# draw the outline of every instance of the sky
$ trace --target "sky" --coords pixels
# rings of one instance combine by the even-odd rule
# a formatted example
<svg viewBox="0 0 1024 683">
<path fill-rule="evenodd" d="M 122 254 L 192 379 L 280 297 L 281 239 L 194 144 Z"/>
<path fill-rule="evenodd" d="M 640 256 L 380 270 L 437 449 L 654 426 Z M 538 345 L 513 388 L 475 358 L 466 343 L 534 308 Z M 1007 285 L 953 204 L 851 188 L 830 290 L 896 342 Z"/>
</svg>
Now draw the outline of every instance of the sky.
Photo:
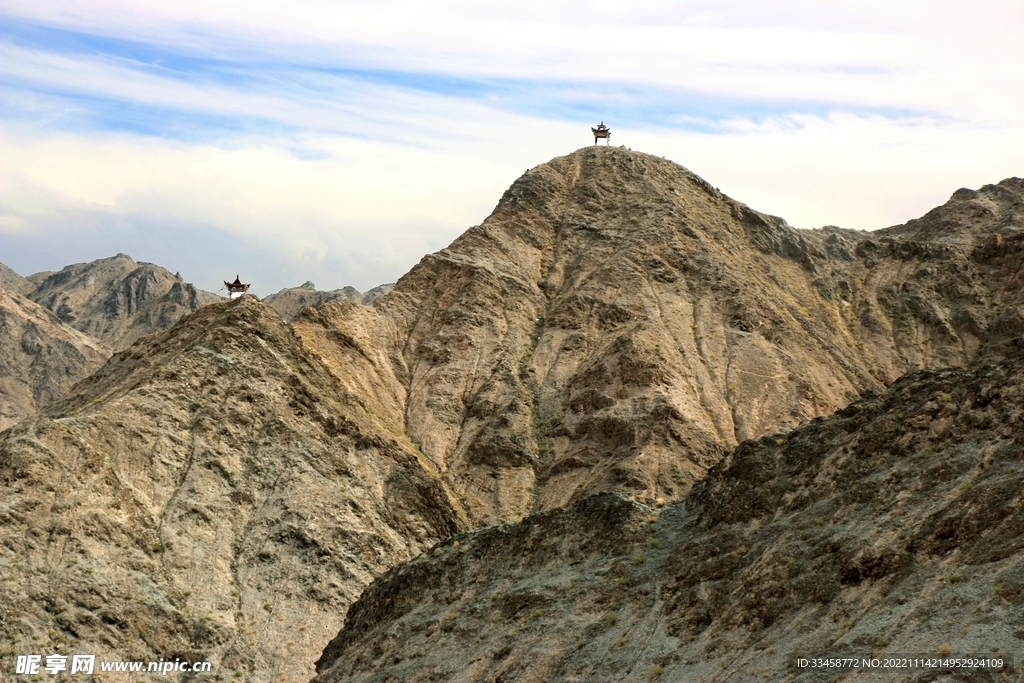
<svg viewBox="0 0 1024 683">
<path fill-rule="evenodd" d="M 602 120 L 612 128 L 612 143 L 670 159 L 699 174 L 730 196 L 803 229 L 832 225 L 867 231 L 905 222 L 946 201 L 953 191 L 1024 174 L 1024 1 L 866 0 L 560 2 L 521 0 L 512 3 L 303 0 L 272 2 L 261 0 L 4 0 L 0 7 L 0 260 L 23 275 L 121 253 L 160 265 L 213 292 L 238 273 L 261 296 L 311 279 L 321 290 L 351 285 L 361 290 L 396 280 L 426 254 L 442 248 L 488 215 L 506 188 L 525 170 L 594 142 L 589 128 Z"/>
</svg>

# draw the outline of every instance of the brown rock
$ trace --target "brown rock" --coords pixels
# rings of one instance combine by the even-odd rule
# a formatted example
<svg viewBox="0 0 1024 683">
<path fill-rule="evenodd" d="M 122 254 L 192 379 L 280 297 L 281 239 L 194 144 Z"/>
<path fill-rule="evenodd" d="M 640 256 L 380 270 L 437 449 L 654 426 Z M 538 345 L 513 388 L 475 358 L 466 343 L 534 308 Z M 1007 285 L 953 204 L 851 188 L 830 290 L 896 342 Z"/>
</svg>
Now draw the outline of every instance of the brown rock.
<svg viewBox="0 0 1024 683">
<path fill-rule="evenodd" d="M 379 395 L 393 378 L 402 389 L 391 388 L 407 434 L 440 469 L 449 473 L 477 524 L 516 520 L 532 510 L 552 509 L 601 491 L 672 498 L 683 494 L 725 451 L 745 439 L 790 429 L 806 419 L 828 414 L 916 368 L 964 364 L 986 353 L 997 359 L 1019 342 L 1023 306 L 1019 252 L 980 262 L 970 254 L 998 226 L 1006 241 L 1023 239 L 1019 209 L 1024 183 L 1011 179 L 929 213 L 925 218 L 869 235 L 835 228 L 801 232 L 730 199 L 687 170 L 659 158 L 614 148 L 588 148 L 530 170 L 507 191 L 491 216 L 440 252 L 426 257 L 373 305 L 380 322 L 362 328 L 383 330 L 361 346 L 378 349 L 391 365 L 373 391 Z M 351 338 L 342 321 L 335 321 L 343 337 Z M 988 209 L 964 209 L 965 200 Z"/>
<path fill-rule="evenodd" d="M 953 506 L 949 463 L 974 462 L 977 440 L 1014 445 L 1013 379 L 978 393 L 994 409 L 949 411 L 955 388 L 985 379 L 962 371 L 913 376 L 874 402 L 869 422 L 835 411 L 919 368 L 1020 359 L 1023 324 L 1018 179 L 962 194 L 918 221 L 869 235 L 831 227 L 801 232 L 730 199 L 693 174 L 670 162 L 620 149 L 590 148 L 534 168 L 513 185 L 487 220 L 417 266 L 370 306 L 341 299 L 302 309 L 311 286 L 278 298 L 292 325 L 252 297 L 206 307 L 180 283 L 163 292 L 160 270 L 119 257 L 47 275 L 36 294 L 71 322 L 121 343 L 198 308 L 174 327 L 129 346 L 62 400 L 0 436 L 0 579 L 0 601 L 21 617 L 4 627 L 9 649 L 79 642 L 118 659 L 176 654 L 213 659 L 221 678 L 302 680 L 360 592 L 374 578 L 456 531 L 493 522 L 525 521 L 465 537 L 459 547 L 475 547 L 456 574 L 420 558 L 372 589 L 322 663 L 351 648 L 329 675 L 467 677 L 550 678 L 575 664 L 544 648 L 530 619 L 552 619 L 558 633 L 579 633 L 601 644 L 579 656 L 593 670 L 605 656 L 616 679 L 652 651 L 600 639 L 600 624 L 629 623 L 661 644 L 717 628 L 689 658 L 740 647 L 737 604 L 744 604 L 771 637 L 787 644 L 797 598 L 821 602 L 851 586 L 873 587 L 863 605 L 875 611 L 890 579 L 917 570 L 918 556 L 871 533 L 883 513 L 915 520 L 928 537 L 904 529 L 896 536 L 932 553 L 955 552 L 958 518 L 1011 553 L 984 562 L 1015 581 L 1015 504 L 1000 478 L 990 500 Z M 858 522 L 827 542 L 841 542 L 833 566 L 814 566 L 806 581 L 774 563 L 782 547 L 797 563 L 798 538 L 818 543 L 804 513 L 824 495 Z M 647 502 L 684 496 L 697 484 L 650 548 Z M 516 620 L 516 633 L 494 642 L 486 620 Z M 585 592 L 544 582 L 579 568 Z M 946 460 L 922 460 L 917 445 L 925 431 Z M 499 580 L 482 601 L 472 581 Z M 994 511 L 1010 499 L 1009 527 Z M 677 664 L 659 649 L 657 667 Z M 457 547 L 440 545 L 438 563 Z M 857 444 L 856 456 L 832 447 Z M 883 449 L 885 461 L 862 458 Z"/>
<path fill-rule="evenodd" d="M 31 291 L 34 287 L 32 282 L 16 273 L 4 264 L 0 263 L 0 290 L 2 290 L 14 293 L 24 295 Z"/>
</svg>

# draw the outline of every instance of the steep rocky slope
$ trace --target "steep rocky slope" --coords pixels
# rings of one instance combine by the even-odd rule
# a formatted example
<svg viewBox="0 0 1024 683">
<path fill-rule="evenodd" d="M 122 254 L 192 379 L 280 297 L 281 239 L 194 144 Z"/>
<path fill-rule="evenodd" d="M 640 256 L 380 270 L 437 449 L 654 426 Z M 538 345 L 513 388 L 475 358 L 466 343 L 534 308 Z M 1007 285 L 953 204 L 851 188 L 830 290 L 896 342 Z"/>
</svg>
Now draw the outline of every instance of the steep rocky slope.
<svg viewBox="0 0 1024 683">
<path fill-rule="evenodd" d="M 63 395 L 73 384 L 95 371 L 109 358 L 111 351 L 106 345 L 62 323 L 53 313 L 6 287 L 18 287 L 19 282 L 6 279 L 0 289 L 0 431 L 33 414 L 40 408 Z"/>
<path fill-rule="evenodd" d="M 27 296 L 55 313 L 61 321 L 106 343 L 117 350 L 125 348 L 142 336 L 166 329 L 182 317 L 206 304 L 221 301 L 222 297 L 196 288 L 157 265 L 135 262 L 127 255 L 119 254 L 114 257 L 69 266 L 44 278 Z"/>
<path fill-rule="evenodd" d="M 263 301 L 279 312 L 287 321 L 292 322 L 298 318 L 302 310 L 306 308 L 319 306 L 331 301 L 346 301 L 364 304 L 369 304 L 393 289 L 393 284 L 386 284 L 375 287 L 365 292 L 360 292 L 352 287 L 326 291 L 317 290 L 310 280 L 297 287 L 283 289 L 264 298 Z"/>
<path fill-rule="evenodd" d="M 374 582 L 350 610 L 345 627 L 319 660 L 317 683 L 352 681 L 672 681 L 837 680 L 837 672 L 797 672 L 792 666 L 797 656 L 905 653 L 964 656 L 1019 653 L 1024 620 L 1024 363 L 1017 359 L 975 369 L 921 371 L 908 374 L 883 393 L 785 434 L 745 442 L 714 468 L 686 499 L 662 509 L 609 494 L 581 501 L 570 508 L 456 536 Z M 848 680 L 895 681 L 952 680 L 1016 681 L 1020 669 L 997 673 L 862 672 Z"/>
<path fill-rule="evenodd" d="M 787 430 L 803 420 L 831 412 L 917 368 L 965 364 L 981 354 L 999 358 L 1021 337 L 1022 181 L 1014 178 L 978 191 L 958 191 L 948 205 L 915 222 L 871 235 L 833 228 L 802 232 L 738 203 L 677 164 L 627 150 L 595 146 L 527 171 L 506 193 L 490 217 L 437 254 L 428 255 L 368 312 L 355 307 L 331 320 L 341 345 L 360 351 L 376 395 L 393 395 L 393 418 L 432 461 L 450 476 L 476 523 L 516 520 L 531 511 L 552 509 L 604 490 L 671 498 L 681 494 L 726 452 L 744 439 Z"/>
<path fill-rule="evenodd" d="M 233 302 L 207 306 L 165 332 L 140 340 L 43 412 L 0 435 L 0 638 L 7 668 L 9 653 L 91 652 L 113 659 L 206 659 L 215 662 L 215 680 L 307 680 L 322 646 L 339 630 L 347 606 L 377 574 L 466 526 L 436 469 L 406 441 L 383 429 L 357 396 L 347 391 L 276 313 L 248 295 Z"/>
</svg>

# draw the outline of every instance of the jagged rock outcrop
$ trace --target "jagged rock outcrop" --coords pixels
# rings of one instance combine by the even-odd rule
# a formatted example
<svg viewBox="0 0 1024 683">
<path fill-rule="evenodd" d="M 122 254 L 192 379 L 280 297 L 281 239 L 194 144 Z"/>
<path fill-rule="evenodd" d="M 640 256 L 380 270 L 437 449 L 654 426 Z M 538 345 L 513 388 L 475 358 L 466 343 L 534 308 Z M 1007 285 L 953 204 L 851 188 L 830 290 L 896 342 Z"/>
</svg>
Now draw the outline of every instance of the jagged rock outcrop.
<svg viewBox="0 0 1024 683">
<path fill-rule="evenodd" d="M 394 284 L 386 284 L 375 287 L 365 292 L 360 292 L 352 287 L 326 291 L 317 290 L 310 280 L 297 287 L 283 289 L 264 298 L 263 301 L 279 312 L 287 321 L 292 322 L 298 318 L 303 309 L 322 305 L 331 301 L 347 301 L 355 303 L 369 304 L 393 289 Z"/>
<path fill-rule="evenodd" d="M 199 289 L 161 267 L 152 264 L 135 262 L 124 253 L 114 257 L 69 266 L 47 276 L 27 296 L 55 313 L 61 321 L 106 343 L 116 350 L 124 349 L 140 337 L 166 329 L 182 317 L 206 304 L 221 301 L 222 297 Z"/>
<path fill-rule="evenodd" d="M 376 575 L 465 527 L 464 516 L 435 467 L 405 441 L 381 428 L 358 395 L 348 392 L 278 314 L 249 295 L 231 302 L 206 306 L 166 332 L 148 337 L 119 353 L 65 397 L 0 436 L 0 632 L 5 652 L 90 652 L 113 659 L 181 659 L 214 661 L 217 680 L 304 680 L 313 675 L 312 665 L 324 644 L 340 627 L 347 606 Z"/>
<path fill-rule="evenodd" d="M 969 680 L 1018 681 L 1020 662 L 1013 658 L 1024 632 L 1024 416 L 1024 364 L 1020 359 L 977 368 L 922 371 L 907 374 L 882 394 L 857 402 L 830 418 L 818 418 L 792 432 L 745 442 L 711 470 L 685 500 L 660 508 L 608 494 L 583 500 L 568 508 L 456 536 L 375 581 L 351 608 L 345 626 L 319 659 L 317 683 L 353 681 L 684 681 L 825 680 L 837 672 L 799 672 L 792 667 L 798 656 L 909 653 L 937 656 L 1003 656 L 1014 665 L 999 673 L 971 672 Z M 856 680 L 886 681 L 947 680 L 921 671 L 860 671 Z M 950 681 L 969 672 L 948 672 Z"/>
<path fill-rule="evenodd" d="M 75 383 L 95 371 L 109 358 L 111 351 L 106 345 L 62 323 L 53 313 L 7 287 L 19 287 L 19 282 L 6 278 L 0 290 L 0 431 L 4 430 L 61 396 Z"/>
</svg>

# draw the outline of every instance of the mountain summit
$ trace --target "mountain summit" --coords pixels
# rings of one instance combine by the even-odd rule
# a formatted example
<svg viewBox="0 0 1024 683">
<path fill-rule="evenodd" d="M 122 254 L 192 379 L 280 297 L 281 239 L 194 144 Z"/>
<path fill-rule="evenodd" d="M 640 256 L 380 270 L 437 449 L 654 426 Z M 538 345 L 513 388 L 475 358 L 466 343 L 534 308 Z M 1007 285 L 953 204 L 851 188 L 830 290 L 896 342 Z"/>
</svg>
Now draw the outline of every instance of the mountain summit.
<svg viewBox="0 0 1024 683">
<path fill-rule="evenodd" d="M 157 265 L 136 262 L 125 254 L 114 257 L 68 266 L 60 271 L 37 273 L 26 279 L 0 263 L 0 393 L 0 430 L 30 415 L 62 395 L 76 382 L 96 370 L 116 350 L 124 348 L 140 337 L 168 328 L 182 317 L 208 303 L 220 301 L 221 297 L 200 290 Z"/>
<path fill-rule="evenodd" d="M 117 350 L 123 349 L 142 336 L 166 329 L 183 316 L 209 303 L 220 301 L 223 297 L 198 289 L 161 267 L 147 263 L 138 263 L 124 253 L 114 257 L 68 266 L 42 280 L 34 290 L 27 294 L 29 298 L 53 311 L 61 321 L 110 345 Z"/>
<path fill-rule="evenodd" d="M 1011 280 L 1020 267 L 1020 204 L 1024 183 L 1015 178 L 966 197 L 960 192 L 941 213 L 876 235 L 839 229 L 798 230 L 729 198 L 686 169 L 662 159 L 621 149 L 589 147 L 535 168 L 515 182 L 483 224 L 469 230 L 446 249 L 426 257 L 366 314 L 360 308 L 352 324 L 382 330 L 371 346 L 389 348 L 381 376 L 396 377 L 402 388 L 394 416 L 437 467 L 451 474 L 472 518 L 483 524 L 519 518 L 531 510 L 553 509 L 605 490 L 655 498 L 679 496 L 724 454 L 742 440 L 791 429 L 802 421 L 830 413 L 915 368 L 963 364 L 1019 338 L 1021 293 Z M 920 226 L 942 220 L 947 233 L 979 213 L 992 216 L 986 226 L 961 227 L 962 243 L 930 242 Z"/>
</svg>

